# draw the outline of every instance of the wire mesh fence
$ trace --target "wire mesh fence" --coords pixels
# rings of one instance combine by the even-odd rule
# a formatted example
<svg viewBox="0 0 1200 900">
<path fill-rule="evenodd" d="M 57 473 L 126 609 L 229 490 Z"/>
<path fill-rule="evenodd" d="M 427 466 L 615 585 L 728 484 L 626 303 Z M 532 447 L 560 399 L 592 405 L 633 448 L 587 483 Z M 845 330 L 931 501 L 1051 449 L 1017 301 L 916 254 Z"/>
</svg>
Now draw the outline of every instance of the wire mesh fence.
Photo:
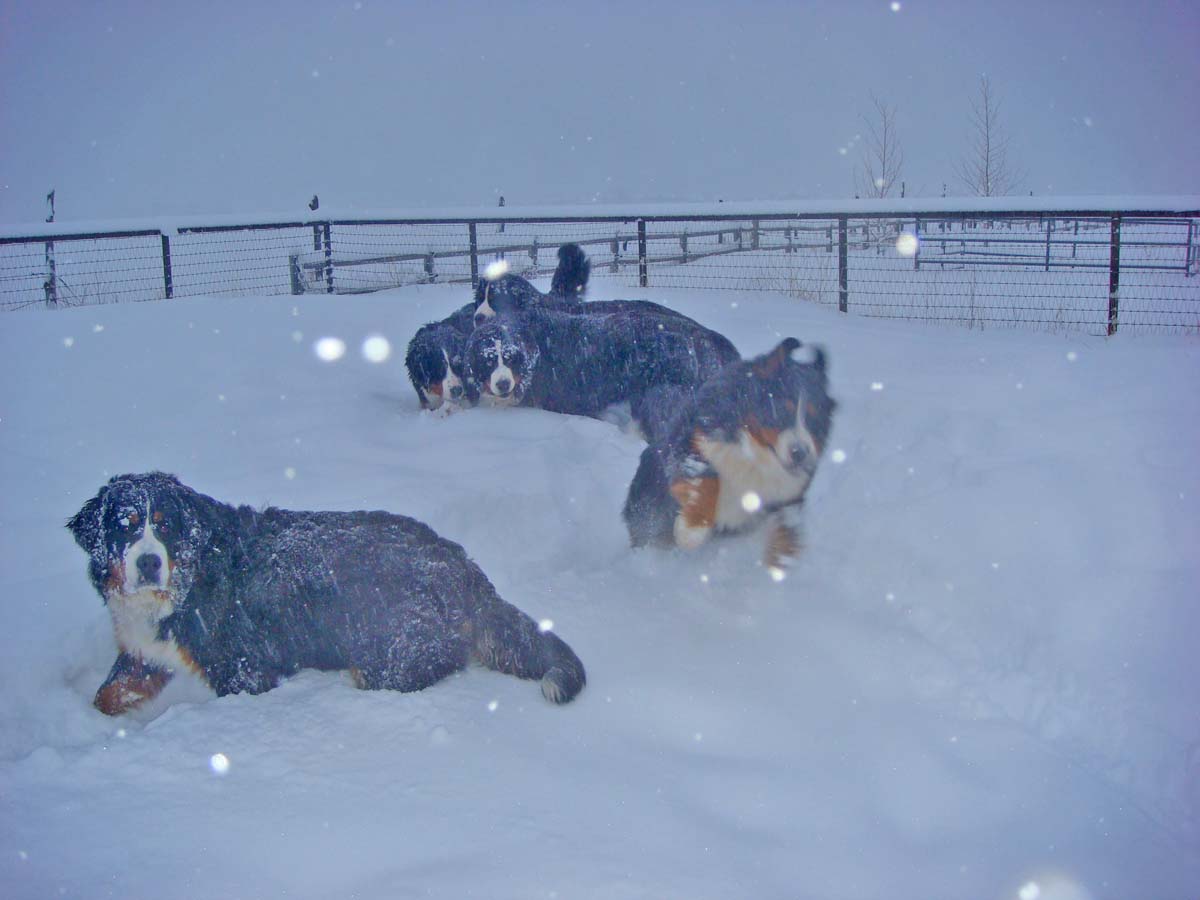
<svg viewBox="0 0 1200 900">
<path fill-rule="evenodd" d="M 118 232 L 0 237 L 0 309 L 70 306 L 215 294 L 358 293 L 420 283 L 474 284 L 489 263 L 502 258 L 512 271 L 535 280 L 553 272 L 559 245 L 578 242 L 591 258 L 593 281 L 608 280 L 631 292 L 646 285 L 681 290 L 770 291 L 868 316 L 1111 333 L 1117 329 L 1200 332 L 1200 212 L 1099 211 L 824 214 L 741 216 L 669 216 L 317 221 Z"/>
</svg>

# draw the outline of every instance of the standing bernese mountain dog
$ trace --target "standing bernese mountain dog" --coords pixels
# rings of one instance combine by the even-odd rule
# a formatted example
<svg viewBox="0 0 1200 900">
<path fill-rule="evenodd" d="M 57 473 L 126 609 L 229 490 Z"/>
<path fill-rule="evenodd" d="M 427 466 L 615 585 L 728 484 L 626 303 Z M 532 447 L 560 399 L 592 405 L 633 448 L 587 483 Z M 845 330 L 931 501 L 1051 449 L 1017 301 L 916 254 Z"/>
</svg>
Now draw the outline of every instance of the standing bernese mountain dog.
<svg viewBox="0 0 1200 900">
<path fill-rule="evenodd" d="M 643 452 L 622 512 L 634 547 L 651 544 L 693 549 L 706 541 L 713 533 L 739 530 L 786 506 L 800 503 L 815 473 L 829 435 L 836 402 L 829 396 L 824 350 L 814 347 L 814 361 L 801 363 L 791 357 L 801 342 L 789 337 L 767 354 L 729 365 L 690 393 L 667 389 L 648 399 L 658 414 L 648 416 L 650 443 Z M 775 567 L 798 550 L 794 532 L 780 522 L 770 537 L 765 562 Z"/>
<path fill-rule="evenodd" d="M 459 545 L 443 538 L 418 520 L 385 512 L 309 512 L 229 506 L 197 492 L 165 473 L 114 476 L 67 524 L 79 545 L 90 555 L 89 577 L 110 611 L 119 655 L 95 697 L 94 705 L 109 716 L 123 713 L 159 693 L 176 671 L 189 670 L 200 676 L 218 695 L 265 692 L 301 669 L 348 670 L 359 688 L 413 691 L 425 688 L 474 662 L 517 677 L 540 680 L 543 695 L 555 704 L 571 701 L 585 685 L 584 667 L 567 643 L 500 598 L 489 580 Z"/>
<path fill-rule="evenodd" d="M 561 413 L 601 417 L 610 406 L 628 403 L 637 408 L 644 394 L 659 385 L 697 386 L 727 364 L 740 358 L 735 346 L 725 337 L 680 314 L 660 314 L 639 309 L 604 313 L 577 313 L 545 308 L 533 308 L 497 317 L 475 329 L 466 348 L 467 369 L 484 402 L 497 406 L 528 406 Z"/>
</svg>

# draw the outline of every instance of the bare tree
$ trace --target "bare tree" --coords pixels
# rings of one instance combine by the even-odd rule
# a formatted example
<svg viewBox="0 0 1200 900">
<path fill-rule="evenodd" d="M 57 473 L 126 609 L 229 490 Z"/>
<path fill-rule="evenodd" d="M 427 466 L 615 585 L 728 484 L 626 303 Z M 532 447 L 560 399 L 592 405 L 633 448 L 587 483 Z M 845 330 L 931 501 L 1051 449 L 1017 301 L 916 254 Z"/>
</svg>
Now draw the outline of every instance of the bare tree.
<svg viewBox="0 0 1200 900">
<path fill-rule="evenodd" d="M 957 166 L 958 176 L 970 193 L 976 196 L 999 196 L 1012 193 L 1021 180 L 1021 176 L 1014 168 L 1009 159 L 1010 138 L 1000 124 L 1000 102 L 988 78 L 985 74 L 981 78 L 978 98 L 972 102 L 970 120 L 972 131 L 970 147 L 967 155 L 960 160 Z"/>
<path fill-rule="evenodd" d="M 896 107 L 888 105 L 873 94 L 870 98 L 874 111 L 870 116 L 862 116 L 866 129 L 866 140 L 861 150 L 860 167 L 855 178 L 858 195 L 873 198 L 885 198 L 890 195 L 900 176 L 904 160 L 896 125 Z"/>
</svg>

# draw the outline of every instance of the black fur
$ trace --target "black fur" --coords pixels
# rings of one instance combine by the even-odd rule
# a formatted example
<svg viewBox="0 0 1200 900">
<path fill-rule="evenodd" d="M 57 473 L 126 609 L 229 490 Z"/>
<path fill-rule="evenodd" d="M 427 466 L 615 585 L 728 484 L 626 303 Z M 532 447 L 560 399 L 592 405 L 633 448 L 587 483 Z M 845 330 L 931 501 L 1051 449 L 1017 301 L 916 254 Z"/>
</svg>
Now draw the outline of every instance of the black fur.
<svg viewBox="0 0 1200 900">
<path fill-rule="evenodd" d="M 682 316 L 650 313 L 639 310 L 584 315 L 543 308 L 502 316 L 476 328 L 469 341 L 466 353 L 468 369 L 480 392 L 516 405 L 531 406 L 557 412 L 598 417 L 611 405 L 623 403 L 638 404 L 645 393 L 659 384 L 698 385 L 724 365 L 740 357 L 729 339 Z M 513 371 L 511 391 L 497 391 L 494 377 L 501 365 Z"/>
<path fill-rule="evenodd" d="M 499 597 L 486 576 L 461 548 L 414 519 L 385 512 L 309 512 L 229 506 L 190 489 L 169 474 L 153 473 L 115 476 L 67 523 L 77 542 L 89 555 L 89 577 L 113 615 L 120 654 L 95 703 L 109 715 L 126 711 L 159 691 L 180 664 L 198 673 L 218 695 L 265 692 L 302 668 L 351 671 L 360 687 L 418 691 L 474 662 L 523 678 L 540 679 L 543 695 L 555 702 L 569 702 L 585 686 L 584 668 L 569 646 Z M 140 610 L 144 639 L 130 639 L 129 610 Z"/>
<path fill-rule="evenodd" d="M 421 407 L 425 409 L 435 409 L 446 403 L 466 406 L 474 403 L 477 397 L 467 376 L 463 355 L 470 329 L 464 331 L 458 326 L 462 319 L 461 310 L 447 319 L 424 325 L 416 333 L 408 345 L 405 362 L 410 380 L 418 396 Z"/>
<path fill-rule="evenodd" d="M 590 275 L 591 263 L 579 244 L 569 243 L 559 247 L 557 268 L 553 274 L 550 293 L 543 294 L 526 279 L 517 275 L 505 274 L 495 279 L 480 278 L 476 286 L 474 300 L 476 325 L 495 315 L 521 311 L 538 306 L 568 307 L 582 304 Z"/>
<path fill-rule="evenodd" d="M 683 512 L 679 497 L 702 483 L 717 496 L 730 489 L 700 446 L 727 448 L 738 463 L 768 469 L 762 482 L 780 486 L 779 496 L 761 496 L 762 506 L 751 522 L 781 507 L 801 503 L 827 441 L 836 404 L 828 394 L 825 351 L 816 347 L 814 361 L 805 364 L 790 358 L 801 342 L 789 337 L 768 354 L 727 366 L 692 392 L 666 391 L 648 396 L 643 414 L 650 443 L 643 452 L 622 512 L 633 545 L 674 545 L 676 521 Z M 755 435 L 795 435 L 797 439 L 784 451 L 753 440 Z M 712 531 L 732 530 L 726 522 L 714 521 Z M 757 456 L 740 452 L 744 446 L 758 450 Z"/>
</svg>

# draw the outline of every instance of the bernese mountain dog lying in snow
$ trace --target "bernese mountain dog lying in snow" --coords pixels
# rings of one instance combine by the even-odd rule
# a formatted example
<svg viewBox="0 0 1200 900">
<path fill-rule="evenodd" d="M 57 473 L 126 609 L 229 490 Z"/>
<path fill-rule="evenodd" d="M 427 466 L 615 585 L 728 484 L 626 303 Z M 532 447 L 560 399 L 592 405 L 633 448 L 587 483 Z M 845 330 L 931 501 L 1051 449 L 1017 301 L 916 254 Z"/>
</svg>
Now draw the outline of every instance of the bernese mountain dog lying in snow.
<svg viewBox="0 0 1200 900">
<path fill-rule="evenodd" d="M 583 303 L 592 264 L 579 244 L 569 243 L 561 246 L 557 252 L 558 262 L 553 276 L 549 293 L 542 293 L 523 277 L 506 272 L 492 278 L 480 277 L 475 290 L 474 301 L 476 325 L 496 315 L 520 311 L 537 306 L 570 307 Z"/>
<path fill-rule="evenodd" d="M 479 390 L 481 401 L 497 406 L 528 406 L 561 413 L 600 417 L 611 405 L 630 403 L 636 417 L 643 395 L 660 385 L 697 386 L 724 366 L 741 358 L 730 340 L 682 315 L 643 301 L 628 301 L 663 310 L 617 308 L 610 312 L 572 312 L 537 307 L 497 317 L 475 329 L 464 351 L 469 375 Z"/>
<path fill-rule="evenodd" d="M 454 406 L 472 406 L 477 398 L 466 372 L 463 353 L 472 328 L 463 330 L 455 320 L 457 313 L 445 320 L 424 325 L 416 333 L 408 345 L 405 361 L 410 380 L 416 392 L 422 409 L 436 410 L 447 404 Z"/>
<path fill-rule="evenodd" d="M 570 243 L 559 247 L 557 264 L 549 294 L 543 294 L 523 277 L 506 273 L 492 279 L 480 278 L 476 287 L 474 301 L 461 307 L 445 319 L 422 326 L 409 343 L 406 355 L 406 367 L 422 409 L 436 410 L 446 404 L 453 406 L 470 406 L 478 399 L 467 378 L 462 359 L 462 350 L 474 327 L 499 313 L 518 311 L 543 304 L 563 308 L 581 305 L 590 274 L 591 262 L 578 244 Z"/>
<path fill-rule="evenodd" d="M 90 555 L 89 577 L 110 611 L 119 653 L 93 704 L 109 716 L 123 713 L 159 693 L 177 671 L 192 670 L 218 694 L 266 692 L 300 669 L 348 670 L 360 689 L 420 690 L 474 662 L 521 678 L 540 679 L 542 694 L 553 703 L 568 703 L 585 686 L 584 666 L 565 642 L 501 599 L 486 576 L 461 548 L 414 519 L 385 512 L 304 512 L 229 506 L 190 489 L 169 474 L 153 473 L 115 476 L 67 523 L 77 542 Z"/>
<path fill-rule="evenodd" d="M 670 389 L 661 390 L 647 400 L 658 414 L 648 416 L 650 442 L 642 454 L 622 512 L 634 547 L 650 544 L 695 549 L 714 533 L 744 529 L 775 511 L 802 501 L 826 445 L 836 404 L 828 393 L 825 351 L 815 347 L 813 362 L 799 362 L 791 357 L 801 342 L 789 337 L 767 354 L 727 366 L 690 394 Z M 776 568 L 799 550 L 795 532 L 779 521 L 769 537 L 765 564 Z"/>
</svg>

